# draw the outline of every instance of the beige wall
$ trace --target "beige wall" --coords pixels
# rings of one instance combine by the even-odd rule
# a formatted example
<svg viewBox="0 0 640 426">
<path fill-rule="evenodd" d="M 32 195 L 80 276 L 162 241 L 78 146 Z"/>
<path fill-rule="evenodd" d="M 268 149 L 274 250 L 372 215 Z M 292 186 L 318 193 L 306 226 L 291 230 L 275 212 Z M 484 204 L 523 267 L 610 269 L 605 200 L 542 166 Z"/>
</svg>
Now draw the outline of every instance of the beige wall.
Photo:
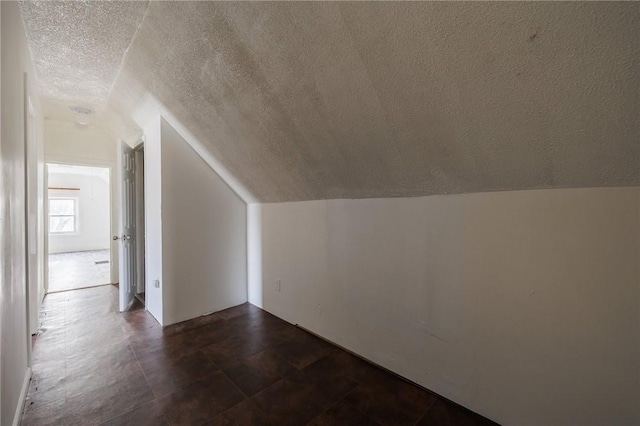
<svg viewBox="0 0 640 426">
<path fill-rule="evenodd" d="M 293 323 L 297 323 L 377 363 L 504 425 L 631 425 L 640 423 L 640 324 L 639 319 L 640 187 L 627 188 L 538 190 L 396 199 L 340 200 L 254 205 L 249 210 L 249 301 Z M 279 278 L 282 282 L 280 293 L 274 287 Z"/>
</svg>

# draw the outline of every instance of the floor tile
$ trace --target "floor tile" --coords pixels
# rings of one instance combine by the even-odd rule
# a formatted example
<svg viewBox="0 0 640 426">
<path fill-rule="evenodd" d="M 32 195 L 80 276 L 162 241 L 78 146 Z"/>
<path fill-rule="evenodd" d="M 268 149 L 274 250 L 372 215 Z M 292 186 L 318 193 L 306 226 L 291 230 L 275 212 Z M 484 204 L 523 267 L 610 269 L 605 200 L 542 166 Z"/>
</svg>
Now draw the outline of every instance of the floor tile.
<svg viewBox="0 0 640 426">
<path fill-rule="evenodd" d="M 64 360 L 55 359 L 48 362 L 34 363 L 32 372 L 32 376 L 27 397 L 27 404 L 34 400 L 39 404 L 48 404 L 65 399 L 66 365 Z"/>
<path fill-rule="evenodd" d="M 270 426 L 272 424 L 259 410 L 252 401 L 247 400 L 238 404 L 212 419 L 210 422 L 206 422 L 207 425 L 214 426 Z"/>
<path fill-rule="evenodd" d="M 466 409 L 457 405 L 442 399 L 438 399 L 416 425 L 423 426 L 487 426 L 495 423 Z"/>
<path fill-rule="evenodd" d="M 360 412 L 350 405 L 342 401 L 341 401 L 318 416 L 308 423 L 309 426 L 324 426 L 347 425 L 372 426 L 377 426 L 377 423 Z"/>
<path fill-rule="evenodd" d="M 322 362 L 326 369 L 338 371 L 343 375 L 360 383 L 366 382 L 369 379 L 380 372 L 379 368 L 349 353 L 342 350 L 339 350 L 331 353 L 322 358 Z"/>
<path fill-rule="evenodd" d="M 125 333 L 126 336 L 132 336 L 141 333 L 145 334 L 147 333 L 152 333 L 155 331 L 162 331 L 162 328 L 158 322 L 147 312 L 143 309 L 139 309 L 134 311 L 121 314 L 118 318 L 120 326 Z"/>
<path fill-rule="evenodd" d="M 358 386 L 358 382 L 346 375 L 343 369 L 337 368 L 333 358 L 328 357 L 324 357 L 304 368 L 303 372 L 308 377 L 316 384 L 337 397 L 342 397 Z"/>
<path fill-rule="evenodd" d="M 168 426 L 169 424 L 164 415 L 162 407 L 155 401 L 151 401 L 151 402 L 143 404 L 112 419 L 100 424 L 100 426 L 130 426 L 149 425 Z"/>
<path fill-rule="evenodd" d="M 336 349 L 335 347 L 320 339 L 310 334 L 306 334 L 276 346 L 272 349 L 275 353 L 282 357 L 298 369 L 301 369 L 307 366 Z"/>
<path fill-rule="evenodd" d="M 359 386 L 344 398 L 346 402 L 382 425 L 400 425 L 413 424 L 421 418 L 427 410 L 436 400 L 436 396 L 388 373 L 377 375 L 377 378 Z"/>
<path fill-rule="evenodd" d="M 154 397 L 143 375 L 140 371 L 139 373 L 105 386 L 67 397 L 66 404 L 72 411 L 75 415 L 83 420 L 84 424 L 97 424 L 115 417 L 130 410 L 140 404 L 151 401 Z"/>
<path fill-rule="evenodd" d="M 263 351 L 223 371 L 245 395 L 250 396 L 262 390 L 294 372 L 295 368 L 278 356 L 269 351 Z"/>
<path fill-rule="evenodd" d="M 63 401 L 58 401 L 53 403 L 38 405 L 27 401 L 21 421 L 21 426 L 46 426 L 61 425 L 70 426 L 83 425 L 87 424 L 84 419 L 74 413 L 68 405 Z"/>
<path fill-rule="evenodd" d="M 145 378 L 139 364 L 135 358 L 128 358 L 128 354 L 134 355 L 129 350 L 129 353 L 121 354 L 113 354 L 111 358 L 104 358 L 93 363 L 82 363 L 74 368 L 67 368 L 67 372 L 65 382 L 66 397 L 71 398 L 78 395 L 82 395 L 97 390 L 103 389 L 110 386 L 117 386 L 133 378 L 140 380 L 145 383 Z"/>
<path fill-rule="evenodd" d="M 202 352 L 206 355 L 220 368 L 224 369 L 244 359 L 263 351 L 263 347 L 258 336 L 250 335 L 233 335 L 225 339 L 202 348 Z"/>
<path fill-rule="evenodd" d="M 239 316 L 248 315 L 253 313 L 257 313 L 260 309 L 253 305 L 249 303 L 245 303 L 222 311 L 217 312 L 218 316 L 225 320 L 229 320 L 235 318 Z"/>
<path fill-rule="evenodd" d="M 198 347 L 204 347 L 212 344 L 217 343 L 230 337 L 239 334 L 239 332 L 229 327 L 226 322 L 222 321 L 207 325 L 184 333 L 187 337 L 194 340 Z"/>
<path fill-rule="evenodd" d="M 301 329 L 282 320 L 274 321 L 270 320 L 261 324 L 258 332 L 263 346 L 270 348 L 289 342 L 297 338 L 301 338 L 308 335 L 308 333 Z"/>
<path fill-rule="evenodd" d="M 212 419 L 219 414 L 246 399 L 246 398 L 222 372 L 215 372 L 210 375 L 172 393 L 156 399 L 170 424 L 191 425 L 199 424 Z"/>
<path fill-rule="evenodd" d="M 112 285 L 47 295 L 39 319 L 40 326 L 33 348 L 33 373 L 22 421 L 24 425 L 89 425 L 103 422 L 108 425 L 147 424 L 170 425 L 197 424 L 239 425 L 370 424 L 442 424 L 481 425 L 492 423 L 390 374 L 252 305 L 247 304 L 163 328 L 138 302 L 126 313 L 118 313 L 118 289 Z"/>
<path fill-rule="evenodd" d="M 304 425 L 331 405 L 331 401 L 327 398 L 325 393 L 311 382 L 302 377 L 300 372 L 291 375 L 267 388 L 255 395 L 251 399 L 273 424 L 280 425 Z"/>
<path fill-rule="evenodd" d="M 187 332 L 208 325 L 219 322 L 224 320 L 220 316 L 215 313 L 203 316 L 202 316 L 170 326 L 178 329 L 183 332 Z"/>
<path fill-rule="evenodd" d="M 200 349 L 201 345 L 199 341 L 188 335 L 183 333 L 167 336 L 160 334 L 151 338 L 138 336 L 131 337 L 128 341 L 136 355 L 140 359 L 152 355 L 156 355 L 161 353 L 167 356 L 182 356 Z"/>
<path fill-rule="evenodd" d="M 164 353 L 152 354 L 142 358 L 139 361 L 146 378 L 155 396 L 160 396 L 170 392 L 180 387 L 185 386 L 218 370 L 215 364 L 200 350 L 180 356 L 168 356 Z"/>
</svg>

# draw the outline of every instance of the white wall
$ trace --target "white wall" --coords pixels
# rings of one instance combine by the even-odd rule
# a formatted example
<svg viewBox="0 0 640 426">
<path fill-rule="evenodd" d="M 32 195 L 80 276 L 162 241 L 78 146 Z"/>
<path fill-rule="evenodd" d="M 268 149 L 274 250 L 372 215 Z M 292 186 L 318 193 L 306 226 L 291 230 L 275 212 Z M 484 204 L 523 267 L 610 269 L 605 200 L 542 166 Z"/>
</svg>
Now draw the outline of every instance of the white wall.
<svg viewBox="0 0 640 426">
<path fill-rule="evenodd" d="M 246 205 L 211 168 L 166 121 L 162 120 L 161 128 L 162 150 L 162 218 L 163 300 L 164 324 L 171 324 L 247 302 L 247 226 Z"/>
<path fill-rule="evenodd" d="M 406 199 L 336 200 L 260 205 L 249 209 L 250 254 L 250 301 L 287 320 L 303 326 L 446 397 L 505 425 L 640 424 L 640 273 L 640 187 L 620 188 L 542 190 L 425 197 Z M 282 279 L 281 292 L 275 291 L 275 280 Z"/>
<path fill-rule="evenodd" d="M 28 257 L 29 305 L 29 331 L 32 335 L 37 333 L 39 312 L 45 293 L 45 272 L 46 268 L 45 237 L 44 176 L 44 172 L 43 121 L 43 117 L 38 108 L 37 87 L 32 87 L 27 83 L 28 100 L 26 129 L 27 137 L 27 191 L 28 243 L 29 253 Z M 36 84 L 33 80 L 30 84 Z"/>
<path fill-rule="evenodd" d="M 163 249 L 162 240 L 162 217 L 161 158 L 161 138 L 160 117 L 158 116 L 155 120 L 151 120 L 144 129 L 145 143 L 144 147 L 145 163 L 144 170 L 145 192 L 145 229 L 146 281 L 145 306 L 161 325 L 163 325 L 163 300 L 162 296 L 163 270 L 162 255 Z M 156 280 L 161 284 L 159 288 L 153 287 Z"/>
<path fill-rule="evenodd" d="M 45 119 L 44 125 L 45 137 L 45 157 L 47 161 L 52 162 L 71 163 L 95 165 L 101 165 L 105 163 L 117 163 L 117 145 L 115 139 L 105 133 L 99 128 L 92 124 L 85 126 L 72 122 L 50 119 Z"/>
<path fill-rule="evenodd" d="M 80 251 L 109 249 L 111 244 L 110 229 L 110 192 L 109 181 L 97 176 L 68 173 L 53 173 L 49 172 L 49 187 L 79 188 L 79 191 L 57 190 L 49 190 L 49 198 L 76 198 L 78 203 L 77 232 L 69 234 L 49 234 L 49 253 L 62 253 Z"/>
<path fill-rule="evenodd" d="M 30 346 L 27 318 L 27 287 L 26 264 L 27 260 L 25 182 L 25 113 L 24 84 L 26 72 L 29 95 L 34 102 L 36 117 L 39 113 L 37 88 L 17 2 L 0 2 L 1 26 L 1 106 L 0 131 L 1 180 L 0 233 L 2 244 L 0 251 L 0 330 L 0 425 L 10 425 L 19 418 L 22 401 L 30 373 L 28 362 Z M 37 168 L 30 167 L 30 172 L 37 172 Z M 39 141 L 35 147 L 37 153 Z"/>
<path fill-rule="evenodd" d="M 76 123 L 52 119 L 44 119 L 44 153 L 45 161 L 50 163 L 71 164 L 106 167 L 110 167 L 110 177 L 114 183 L 111 187 L 111 235 L 119 235 L 119 206 L 120 202 L 119 185 L 119 171 L 117 167 L 117 140 L 103 132 L 100 128 L 92 124 L 83 126 Z M 119 281 L 118 271 L 119 267 L 119 241 L 110 240 L 111 257 L 110 262 L 111 268 L 111 281 L 115 283 Z"/>
</svg>

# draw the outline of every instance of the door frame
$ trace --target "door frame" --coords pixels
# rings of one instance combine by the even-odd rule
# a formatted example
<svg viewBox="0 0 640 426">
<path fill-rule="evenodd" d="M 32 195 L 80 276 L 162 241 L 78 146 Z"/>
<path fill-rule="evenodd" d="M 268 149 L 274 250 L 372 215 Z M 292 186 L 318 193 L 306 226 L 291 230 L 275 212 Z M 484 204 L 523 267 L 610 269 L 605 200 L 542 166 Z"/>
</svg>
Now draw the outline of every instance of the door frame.
<svg viewBox="0 0 640 426">
<path fill-rule="evenodd" d="M 135 211 L 136 229 L 136 293 L 140 293 L 140 285 L 138 280 L 142 279 L 143 283 L 143 292 L 147 294 L 146 265 L 146 225 L 145 202 L 146 183 L 144 162 L 145 156 L 145 142 L 143 138 L 139 144 L 134 147 L 136 173 L 135 177 L 136 195 Z M 140 173 L 140 164 L 139 159 L 142 159 L 142 173 Z M 146 299 L 144 303 L 146 310 Z"/>
<path fill-rule="evenodd" d="M 38 315 L 43 295 L 39 295 L 41 286 L 40 279 L 38 275 L 38 264 L 42 259 L 43 254 L 39 253 L 38 242 L 38 219 L 44 220 L 44 216 L 39 217 L 38 206 L 38 170 L 39 152 L 42 142 L 38 128 L 38 117 L 31 93 L 28 75 L 24 72 L 23 79 L 24 119 L 23 123 L 24 139 L 24 233 L 25 303 L 26 324 L 27 340 L 27 365 L 32 366 L 32 336 L 37 333 L 38 325 Z"/>
<path fill-rule="evenodd" d="M 117 185 L 114 185 L 114 180 L 118 178 L 116 162 L 105 160 L 99 160 L 62 156 L 48 156 L 45 158 L 44 187 L 44 224 L 45 242 L 44 246 L 45 260 L 44 277 L 45 293 L 49 293 L 49 209 L 48 205 L 49 195 L 48 183 L 49 169 L 49 164 L 75 165 L 89 167 L 100 167 L 109 169 L 109 185 L 110 227 L 109 231 L 110 241 L 110 281 L 112 285 L 118 282 L 119 266 L 118 256 L 119 252 L 118 242 L 111 239 L 114 231 L 119 229 L 119 213 Z"/>
</svg>

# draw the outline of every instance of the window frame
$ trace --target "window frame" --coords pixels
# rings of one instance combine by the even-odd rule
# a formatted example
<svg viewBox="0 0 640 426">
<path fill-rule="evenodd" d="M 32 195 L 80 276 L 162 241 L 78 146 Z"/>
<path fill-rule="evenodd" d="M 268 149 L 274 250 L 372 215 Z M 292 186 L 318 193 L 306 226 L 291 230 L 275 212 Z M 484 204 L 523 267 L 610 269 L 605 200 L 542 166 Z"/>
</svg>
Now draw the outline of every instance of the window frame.
<svg viewBox="0 0 640 426">
<path fill-rule="evenodd" d="M 57 196 L 51 197 L 51 195 L 48 199 L 48 220 L 49 234 L 54 235 L 72 235 L 79 234 L 79 197 L 63 196 Z M 51 204 L 50 204 L 52 200 L 68 200 L 73 201 L 74 211 L 74 215 L 68 215 L 52 214 L 51 211 Z M 51 217 L 73 217 L 73 231 L 55 231 L 51 226 Z"/>
</svg>

